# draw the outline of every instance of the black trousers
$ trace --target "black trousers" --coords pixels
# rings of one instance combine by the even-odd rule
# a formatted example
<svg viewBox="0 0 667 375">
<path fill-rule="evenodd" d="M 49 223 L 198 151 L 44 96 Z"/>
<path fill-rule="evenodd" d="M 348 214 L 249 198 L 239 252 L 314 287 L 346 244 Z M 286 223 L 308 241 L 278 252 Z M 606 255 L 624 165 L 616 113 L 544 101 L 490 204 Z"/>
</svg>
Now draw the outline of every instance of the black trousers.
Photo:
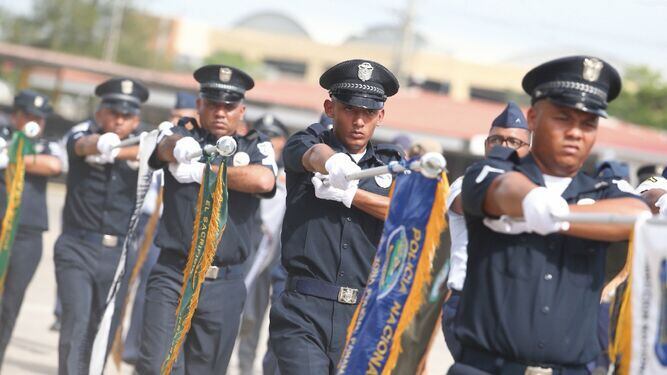
<svg viewBox="0 0 667 375">
<path fill-rule="evenodd" d="M 121 255 L 122 243 L 115 247 L 107 247 L 64 232 L 58 239 L 54 247 L 54 257 L 58 295 L 62 305 L 61 325 L 59 341 L 59 374 L 88 374 L 90 356 L 95 335 L 104 310 L 106 299 Z M 122 301 L 126 291 L 126 282 L 117 295 L 116 309 L 114 316 L 118 316 Z M 115 331 L 118 322 L 112 322 L 111 332 Z M 111 334 L 110 340 L 114 339 Z"/>
<path fill-rule="evenodd" d="M 311 374 L 334 374 L 345 344 L 347 329 L 357 305 L 348 305 L 316 297 L 304 295 L 294 291 L 286 290 L 272 307 L 270 315 L 270 346 L 277 360 L 280 373 L 292 375 Z"/>
<path fill-rule="evenodd" d="M 243 279 L 243 269 L 236 265 L 237 271 L 226 273 L 221 268 L 221 276 L 215 280 L 205 280 L 201 289 L 197 308 L 192 319 L 191 327 L 183 343 L 181 350 L 172 370 L 172 374 L 225 374 L 232 352 L 239 327 L 240 318 L 246 296 L 246 291 Z M 172 340 L 177 308 L 180 296 L 183 279 L 183 262 L 173 262 L 169 260 L 169 249 L 162 249 L 158 261 L 153 268 L 148 279 L 140 350 L 135 372 L 142 375 L 160 374 L 162 364 L 168 353 Z"/>
<path fill-rule="evenodd" d="M 9 342 L 22 304 L 26 289 L 33 277 L 42 255 L 43 247 L 42 238 L 43 232 L 41 229 L 19 226 L 15 236 L 14 243 L 10 253 L 9 263 L 0 305 L 0 365 L 2 364 L 7 347 Z"/>
</svg>

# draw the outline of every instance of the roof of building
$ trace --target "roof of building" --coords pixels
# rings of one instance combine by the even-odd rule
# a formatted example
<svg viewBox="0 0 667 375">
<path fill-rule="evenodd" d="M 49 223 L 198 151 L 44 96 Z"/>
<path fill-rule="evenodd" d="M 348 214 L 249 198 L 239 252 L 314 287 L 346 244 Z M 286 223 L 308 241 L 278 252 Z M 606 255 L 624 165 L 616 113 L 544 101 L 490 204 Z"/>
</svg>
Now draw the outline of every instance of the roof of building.
<svg viewBox="0 0 667 375">
<path fill-rule="evenodd" d="M 261 11 L 263 12 L 254 13 L 238 21 L 234 25 L 234 27 L 251 29 L 266 32 L 284 34 L 297 35 L 310 38 L 309 34 L 303 26 L 294 19 L 281 13 L 273 11 Z"/>
</svg>

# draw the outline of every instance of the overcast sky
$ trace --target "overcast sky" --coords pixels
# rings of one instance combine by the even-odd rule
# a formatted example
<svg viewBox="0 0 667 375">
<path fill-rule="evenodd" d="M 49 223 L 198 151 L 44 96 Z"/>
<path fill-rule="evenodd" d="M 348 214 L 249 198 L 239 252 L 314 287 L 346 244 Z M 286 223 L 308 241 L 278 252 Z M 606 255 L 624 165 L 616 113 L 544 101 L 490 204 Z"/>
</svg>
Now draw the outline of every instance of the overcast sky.
<svg viewBox="0 0 667 375">
<path fill-rule="evenodd" d="M 431 49 L 460 58 L 485 63 L 506 62 L 532 65 L 552 57 L 578 53 L 594 54 L 620 66 L 631 64 L 646 64 L 667 74 L 667 0 L 562 0 L 549 2 L 536 0 L 416 0 L 415 29 L 427 38 Z M 239 1 L 219 0 L 132 0 L 133 4 L 154 13 L 171 17 L 183 17 L 222 27 L 228 27 L 244 17 L 259 11 L 269 10 L 281 12 L 292 17 L 303 26 L 315 40 L 327 43 L 338 43 L 370 26 L 397 22 L 399 11 L 405 7 L 408 0 L 246 0 Z M 21 12 L 30 12 L 32 1 L 0 0 L 0 5 Z"/>
</svg>

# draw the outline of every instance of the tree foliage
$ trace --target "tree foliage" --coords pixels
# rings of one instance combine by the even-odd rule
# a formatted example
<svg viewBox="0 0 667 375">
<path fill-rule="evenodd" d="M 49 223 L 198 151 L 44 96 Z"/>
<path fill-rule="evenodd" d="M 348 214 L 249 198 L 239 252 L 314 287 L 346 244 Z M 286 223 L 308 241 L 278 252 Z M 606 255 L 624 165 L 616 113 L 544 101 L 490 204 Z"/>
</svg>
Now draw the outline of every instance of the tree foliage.
<svg viewBox="0 0 667 375">
<path fill-rule="evenodd" d="M 645 67 L 634 67 L 627 69 L 623 79 L 623 90 L 617 99 L 610 104 L 609 113 L 616 117 L 633 123 L 665 129 L 667 129 L 667 84 L 662 78 L 660 74 Z"/>
<path fill-rule="evenodd" d="M 98 58 L 102 58 L 105 45 L 111 33 L 112 8 L 115 0 L 34 0 L 32 11 L 29 15 L 13 16 L 4 13 L 5 21 L 0 26 L 0 37 L 9 42 Z M 166 51 L 166 43 L 160 43 L 168 33 L 169 22 L 141 12 L 132 7 L 129 0 L 123 12 L 122 23 L 115 61 L 120 63 L 143 67 L 163 69 L 171 68 L 171 57 Z"/>
</svg>

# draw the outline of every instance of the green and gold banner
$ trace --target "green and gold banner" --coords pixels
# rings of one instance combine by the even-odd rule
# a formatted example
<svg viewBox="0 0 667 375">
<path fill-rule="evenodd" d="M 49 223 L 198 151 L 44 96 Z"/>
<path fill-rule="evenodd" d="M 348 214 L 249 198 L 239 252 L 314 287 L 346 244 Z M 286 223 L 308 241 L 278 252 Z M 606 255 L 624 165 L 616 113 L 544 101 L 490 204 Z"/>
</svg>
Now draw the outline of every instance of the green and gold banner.
<svg viewBox="0 0 667 375">
<path fill-rule="evenodd" d="M 224 157 L 216 175 L 212 170 L 211 165 L 214 156 L 208 156 L 203 179 L 201 184 L 197 202 L 197 210 L 194 224 L 193 237 L 184 274 L 180 300 L 176 312 L 176 322 L 169 352 L 162 365 L 161 374 L 170 374 L 173 365 L 178 356 L 181 347 L 186 335 L 190 328 L 192 317 L 197 306 L 201 285 L 205 278 L 206 273 L 212 262 L 225 227 L 228 215 L 228 196 L 226 180 L 226 170 L 227 158 Z"/>
<path fill-rule="evenodd" d="M 26 154 L 32 153 L 32 144 L 22 131 L 15 131 L 8 147 L 9 163 L 5 171 L 5 176 L 7 196 L 7 205 L 4 217 L 2 221 L 2 228 L 0 232 L 0 297 L 4 289 L 4 284 L 9 263 L 10 252 L 13 245 L 15 236 L 18 226 L 21 207 L 21 200 L 24 187 L 25 169 L 25 165 L 24 158 Z"/>
</svg>

